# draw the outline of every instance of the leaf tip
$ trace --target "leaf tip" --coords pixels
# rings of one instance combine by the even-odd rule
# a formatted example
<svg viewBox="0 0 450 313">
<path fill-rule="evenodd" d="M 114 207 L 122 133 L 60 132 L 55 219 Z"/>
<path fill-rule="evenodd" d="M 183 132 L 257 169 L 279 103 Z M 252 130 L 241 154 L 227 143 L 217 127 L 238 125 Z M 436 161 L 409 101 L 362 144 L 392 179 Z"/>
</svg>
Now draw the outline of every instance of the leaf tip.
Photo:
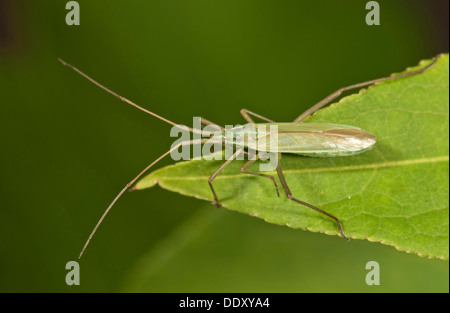
<svg viewBox="0 0 450 313">
<path fill-rule="evenodd" d="M 146 177 L 137 183 L 134 187 L 129 190 L 131 191 L 140 190 L 154 187 L 155 185 L 159 184 L 159 179 L 155 177 L 154 176 L 153 178 L 151 173 L 150 175 Z"/>
</svg>

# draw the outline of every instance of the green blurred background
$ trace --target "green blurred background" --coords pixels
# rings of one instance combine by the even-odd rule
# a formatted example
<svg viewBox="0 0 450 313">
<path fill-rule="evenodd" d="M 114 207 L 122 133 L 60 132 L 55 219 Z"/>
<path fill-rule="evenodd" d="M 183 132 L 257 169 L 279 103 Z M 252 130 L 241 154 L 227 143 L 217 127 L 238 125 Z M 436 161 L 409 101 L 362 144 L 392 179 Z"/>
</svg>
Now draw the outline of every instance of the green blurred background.
<svg viewBox="0 0 450 313">
<path fill-rule="evenodd" d="M 78 1 L 81 8 L 81 26 L 65 25 L 66 1 L 28 1 L 0 0 L 0 119 L 2 144 L 0 182 L 0 292 L 201 291 L 206 292 L 445 292 L 449 290 L 448 262 L 421 258 L 378 243 L 356 240 L 346 243 L 340 238 L 268 224 L 261 220 L 215 207 L 203 201 L 179 195 L 157 188 L 126 194 L 112 210 L 81 260 L 81 286 L 70 287 L 65 284 L 65 262 L 75 260 L 89 233 L 108 204 L 126 183 L 152 160 L 170 148 L 169 126 L 117 100 L 59 63 L 58 56 L 77 66 L 116 92 L 174 121 L 190 125 L 194 116 L 203 116 L 219 124 L 235 124 L 244 122 L 238 111 L 244 107 L 278 121 L 291 121 L 307 108 L 340 87 L 401 71 L 441 52 L 448 52 L 448 1 L 378 1 L 381 8 L 381 26 L 365 25 L 365 1 L 228 0 L 156 1 Z M 365 263 L 378 260 L 381 268 L 381 286 L 365 285 Z M 171 164 L 168 158 L 161 165 Z"/>
</svg>

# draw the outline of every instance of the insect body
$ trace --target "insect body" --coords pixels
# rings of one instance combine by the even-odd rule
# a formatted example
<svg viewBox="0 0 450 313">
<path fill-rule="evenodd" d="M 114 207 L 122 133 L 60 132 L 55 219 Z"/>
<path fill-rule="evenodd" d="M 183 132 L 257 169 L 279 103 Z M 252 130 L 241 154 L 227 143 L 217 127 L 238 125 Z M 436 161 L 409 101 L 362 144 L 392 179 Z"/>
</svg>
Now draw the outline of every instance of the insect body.
<svg viewBox="0 0 450 313">
<path fill-rule="evenodd" d="M 253 125 L 251 123 L 244 125 L 234 132 L 236 137 L 244 136 L 242 133 L 249 129 L 255 129 L 254 140 L 250 141 L 244 140 L 243 147 L 258 151 L 270 152 L 276 145 L 276 151 L 280 153 L 289 153 L 312 157 L 334 157 L 358 154 L 368 150 L 372 148 L 376 141 L 375 136 L 359 128 L 347 125 L 323 123 L 260 123 Z M 276 134 L 270 131 L 270 126 L 276 126 Z"/>
<path fill-rule="evenodd" d="M 283 173 L 280 162 L 282 153 L 288 153 L 311 157 L 325 157 L 348 156 L 363 152 L 371 148 L 376 143 L 376 137 L 357 127 L 336 124 L 320 123 L 301 123 L 304 119 L 336 98 L 346 91 L 371 85 L 375 83 L 397 79 L 421 73 L 429 68 L 436 62 L 437 57 L 430 64 L 421 69 L 393 76 L 373 80 L 341 88 L 316 104 L 296 118 L 292 123 L 279 123 L 245 109 L 241 109 L 241 114 L 253 129 L 256 140 L 244 134 L 242 127 L 231 130 L 234 136 L 242 139 L 239 144 L 235 144 L 236 152 L 222 164 L 220 168 L 207 179 L 214 198 L 214 203 L 217 207 L 221 206 L 217 195 L 212 183 L 222 170 L 241 154 L 250 154 L 249 151 L 263 152 L 276 151 L 277 156 L 276 172 L 287 198 L 297 203 L 310 208 L 329 217 L 335 221 L 343 238 L 348 239 L 344 233 L 340 220 L 336 217 L 321 209 L 295 198 L 289 188 Z M 143 174 L 162 159 L 181 146 L 206 143 L 208 139 L 199 139 L 179 143 L 162 155 L 149 165 L 124 187 L 114 199 L 103 214 L 91 233 L 80 254 L 80 258 L 101 223 L 111 208 L 126 190 L 130 188 Z M 179 125 L 152 112 L 113 92 L 73 66 L 60 59 L 59 60 L 62 64 L 69 67 L 99 87 L 123 101 L 167 123 L 181 128 Z M 256 158 L 248 160 L 240 169 L 242 173 L 267 178 L 273 182 L 279 197 L 278 186 L 274 176 L 264 173 L 247 171 L 248 167 L 259 159 L 260 155 L 256 154 Z M 209 125 L 221 132 L 221 141 L 223 145 L 234 144 L 226 139 L 224 128 L 203 118 L 199 119 L 203 125 Z M 190 132 L 203 134 L 201 130 L 187 128 Z M 251 116 L 266 122 L 257 124 Z M 266 138 L 264 145 L 259 145 L 259 138 Z M 277 126 L 276 134 L 271 132 L 271 126 Z"/>
</svg>

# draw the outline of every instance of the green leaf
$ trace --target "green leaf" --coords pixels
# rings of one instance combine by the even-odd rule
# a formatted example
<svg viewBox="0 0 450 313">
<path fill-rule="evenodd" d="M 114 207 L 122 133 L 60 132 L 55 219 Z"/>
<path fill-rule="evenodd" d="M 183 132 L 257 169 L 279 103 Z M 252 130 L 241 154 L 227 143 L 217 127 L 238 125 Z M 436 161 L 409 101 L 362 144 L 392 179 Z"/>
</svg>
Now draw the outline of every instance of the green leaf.
<svg viewBox="0 0 450 313">
<path fill-rule="evenodd" d="M 338 123 L 357 126 L 377 136 L 377 143 L 371 151 L 356 156 L 333 158 L 310 158 L 284 154 L 281 163 L 293 196 L 315 205 L 340 219 L 347 236 L 391 245 L 400 250 L 426 257 L 448 259 L 449 235 L 449 156 L 449 87 L 449 55 L 440 55 L 436 65 L 423 73 L 405 78 L 378 84 L 356 94 L 344 98 L 311 116 L 306 122 Z M 335 222 L 323 215 L 289 200 L 283 195 L 277 197 L 273 184 L 267 179 L 243 174 L 238 170 L 244 161 L 235 161 L 216 178 L 214 185 L 221 203 L 227 208 L 261 218 L 268 222 L 333 235 L 340 234 Z M 213 199 L 207 180 L 223 161 L 192 160 L 165 167 L 146 176 L 137 183 L 136 189 L 145 189 L 157 184 L 166 189 L 205 200 Z M 407 71 L 419 69 L 432 61 L 428 60 Z M 259 170 L 256 163 L 250 169 Z"/>
<path fill-rule="evenodd" d="M 411 254 L 399 253 L 389 246 L 377 245 L 361 240 L 354 240 L 348 243 L 341 239 L 309 232 L 301 232 L 285 227 L 280 227 L 240 214 L 233 214 L 206 204 L 154 244 L 150 246 L 148 252 L 138 259 L 134 266 L 129 267 L 121 292 L 309 292 L 351 292 L 355 293 L 368 292 L 448 292 L 449 286 L 448 263 L 437 259 L 418 258 Z M 365 278 L 369 270 L 364 270 L 366 263 L 375 259 L 381 266 L 381 284 L 377 287 L 366 285 Z"/>
</svg>

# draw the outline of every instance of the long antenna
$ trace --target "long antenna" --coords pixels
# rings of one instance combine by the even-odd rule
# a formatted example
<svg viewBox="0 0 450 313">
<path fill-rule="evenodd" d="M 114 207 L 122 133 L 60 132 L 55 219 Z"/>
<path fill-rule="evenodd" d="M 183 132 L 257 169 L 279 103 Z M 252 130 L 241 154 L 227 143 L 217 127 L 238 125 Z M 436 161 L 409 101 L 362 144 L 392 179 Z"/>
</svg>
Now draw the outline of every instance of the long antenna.
<svg viewBox="0 0 450 313">
<path fill-rule="evenodd" d="M 133 102 L 109 89 L 98 82 L 74 66 L 66 62 L 60 58 L 57 59 L 64 65 L 72 69 L 85 78 L 110 94 L 123 101 L 148 114 L 149 114 L 167 123 L 177 127 L 184 130 L 184 129 L 188 130 L 193 133 L 202 134 L 201 130 L 190 128 L 189 127 L 177 124 L 163 117 L 144 108 L 138 105 Z M 204 135 L 207 132 L 203 132 Z"/>
<path fill-rule="evenodd" d="M 80 259 L 95 233 L 100 225 L 103 221 L 106 216 L 117 201 L 123 194 L 127 190 L 146 172 L 153 166 L 157 163 L 162 159 L 178 148 L 183 145 L 190 145 L 204 143 L 209 139 L 200 139 L 189 141 L 181 142 L 162 155 L 144 169 L 123 188 L 110 204 L 101 217 L 92 231 L 90 235 L 82 249 L 80 254 L 78 258 Z M 64 65 L 70 68 L 96 85 L 110 94 L 123 101 L 135 107 L 140 110 L 157 118 L 169 124 L 179 128 L 183 130 L 188 130 L 193 133 L 204 134 L 210 133 L 198 129 L 194 129 L 183 125 L 179 125 L 169 120 L 164 118 L 159 115 L 148 110 L 123 97 L 99 83 L 89 76 L 74 66 L 70 64 L 59 58 L 57 59 Z"/>
<path fill-rule="evenodd" d="M 173 147 L 158 158 L 149 165 L 143 170 L 124 187 L 114 199 L 110 204 L 101 217 L 92 231 L 83 248 L 82 249 L 80 254 L 78 258 L 80 259 L 95 233 L 102 222 L 113 206 L 126 190 L 130 188 L 136 181 L 140 177 L 152 167 L 162 159 L 181 146 L 199 144 L 205 143 L 209 139 L 197 139 L 199 140 L 194 140 L 181 142 Z"/>
</svg>

